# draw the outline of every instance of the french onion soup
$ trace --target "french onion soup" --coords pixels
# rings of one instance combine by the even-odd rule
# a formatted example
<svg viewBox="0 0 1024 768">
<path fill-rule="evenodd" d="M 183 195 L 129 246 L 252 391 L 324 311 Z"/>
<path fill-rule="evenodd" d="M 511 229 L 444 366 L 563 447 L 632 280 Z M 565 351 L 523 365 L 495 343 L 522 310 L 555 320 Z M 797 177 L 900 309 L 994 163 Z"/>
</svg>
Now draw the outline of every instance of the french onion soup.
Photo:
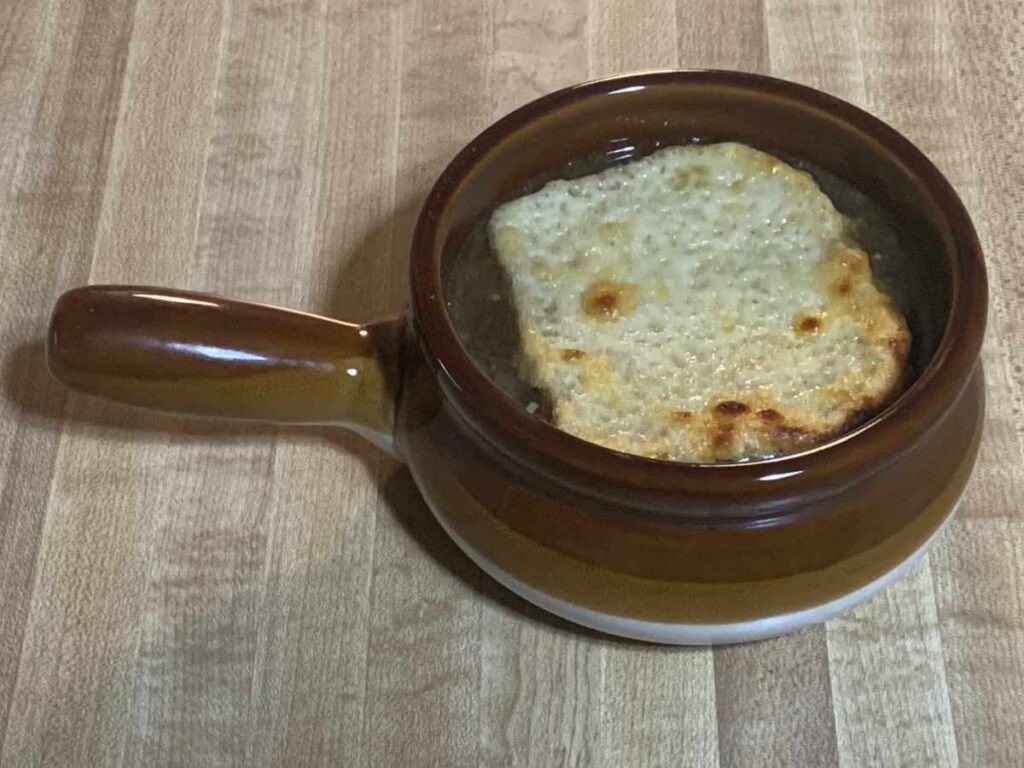
<svg viewBox="0 0 1024 768">
<path fill-rule="evenodd" d="M 557 427 L 586 440 L 627 453 L 690 463 L 747 460 L 794 452 L 836 436 L 869 418 L 898 394 L 907 376 L 911 332 L 885 281 L 886 261 L 900 258 L 898 243 L 855 191 L 843 195 L 848 215 L 840 212 L 812 175 L 774 156 L 735 142 L 663 147 L 639 159 L 574 178 L 556 178 L 497 208 L 468 238 L 447 282 L 449 313 L 469 353 L 500 387 Z"/>
</svg>

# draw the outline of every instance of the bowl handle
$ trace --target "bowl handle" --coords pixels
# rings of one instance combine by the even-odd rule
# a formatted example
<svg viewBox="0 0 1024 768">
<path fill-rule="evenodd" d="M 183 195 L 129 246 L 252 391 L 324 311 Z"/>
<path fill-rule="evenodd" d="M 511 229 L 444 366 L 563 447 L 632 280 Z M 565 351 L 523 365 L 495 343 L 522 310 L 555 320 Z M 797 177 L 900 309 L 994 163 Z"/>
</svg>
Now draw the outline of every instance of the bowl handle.
<svg viewBox="0 0 1024 768">
<path fill-rule="evenodd" d="M 64 293 L 55 304 L 47 339 L 47 362 L 54 377 L 73 389 L 130 405 L 182 414 L 286 423 L 342 425 L 360 433 L 391 452 L 395 402 L 398 384 L 401 319 L 358 325 L 289 310 L 184 291 L 128 286 L 87 286 Z"/>
</svg>

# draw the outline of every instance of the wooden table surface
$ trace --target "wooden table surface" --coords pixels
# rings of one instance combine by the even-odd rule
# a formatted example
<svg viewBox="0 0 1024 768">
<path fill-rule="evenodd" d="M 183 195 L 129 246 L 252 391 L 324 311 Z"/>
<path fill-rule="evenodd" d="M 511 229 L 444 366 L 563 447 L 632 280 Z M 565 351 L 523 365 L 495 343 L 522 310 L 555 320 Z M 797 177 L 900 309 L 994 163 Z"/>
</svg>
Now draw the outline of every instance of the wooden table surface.
<svg viewBox="0 0 1024 768">
<path fill-rule="evenodd" d="M 6 0 L 0 4 L 0 742 L 3 766 L 212 765 L 993 766 L 1024 766 L 1024 375 L 1024 8 L 1018 0 L 650 0 L 644 3 L 609 0 Z M 993 304 L 985 353 L 990 399 L 984 447 L 961 513 L 931 555 L 899 583 L 839 620 L 779 640 L 715 650 L 652 647 L 581 633 L 509 595 L 477 571 L 432 522 L 405 469 L 352 436 L 327 431 L 229 426 L 142 414 L 67 394 L 47 376 L 40 350 L 49 308 L 61 290 L 88 282 L 127 282 L 185 287 L 365 320 L 401 308 L 410 228 L 427 187 L 457 149 L 495 118 L 541 93 L 594 76 L 677 64 L 763 71 L 828 90 L 890 121 L 926 151 L 951 179 L 974 215 L 989 262 Z"/>
</svg>

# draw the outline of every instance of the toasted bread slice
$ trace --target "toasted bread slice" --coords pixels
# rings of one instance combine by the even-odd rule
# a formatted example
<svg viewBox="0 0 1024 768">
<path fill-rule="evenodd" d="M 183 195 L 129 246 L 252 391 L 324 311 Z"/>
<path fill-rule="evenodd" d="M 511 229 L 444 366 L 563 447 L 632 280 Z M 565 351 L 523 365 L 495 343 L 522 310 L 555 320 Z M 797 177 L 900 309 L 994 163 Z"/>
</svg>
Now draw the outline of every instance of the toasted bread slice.
<svg viewBox="0 0 1024 768">
<path fill-rule="evenodd" d="M 553 181 L 537 192 L 504 204 L 494 212 L 488 229 L 492 247 L 511 280 L 521 340 L 520 375 L 548 396 L 555 425 L 586 440 L 628 453 L 681 461 L 706 462 L 766 457 L 800 449 L 835 435 L 866 419 L 895 395 L 904 377 L 910 337 L 905 320 L 873 282 L 868 257 L 853 239 L 849 223 L 809 176 L 774 157 L 739 143 L 668 147 L 639 160 L 571 181 Z"/>
</svg>

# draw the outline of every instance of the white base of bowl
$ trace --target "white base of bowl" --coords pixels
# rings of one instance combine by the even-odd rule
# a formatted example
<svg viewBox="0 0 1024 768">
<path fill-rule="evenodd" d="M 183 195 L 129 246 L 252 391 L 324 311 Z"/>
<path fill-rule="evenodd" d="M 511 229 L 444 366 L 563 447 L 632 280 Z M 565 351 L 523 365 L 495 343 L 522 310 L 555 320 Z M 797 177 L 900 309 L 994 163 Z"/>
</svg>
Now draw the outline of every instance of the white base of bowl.
<svg viewBox="0 0 1024 768">
<path fill-rule="evenodd" d="M 501 584 L 521 597 L 547 611 L 571 622 L 613 635 L 656 643 L 679 645 L 712 645 L 748 642 L 783 635 L 827 620 L 865 600 L 900 577 L 914 565 L 941 534 L 959 506 L 959 501 L 939 528 L 909 557 L 875 580 L 837 599 L 798 611 L 754 620 L 721 624 L 687 624 L 640 620 L 597 611 L 559 599 L 532 587 L 495 565 L 448 527 L 442 517 L 434 513 L 443 528 L 462 550 L 483 570 Z M 428 498 L 428 506 L 434 506 Z"/>
</svg>

